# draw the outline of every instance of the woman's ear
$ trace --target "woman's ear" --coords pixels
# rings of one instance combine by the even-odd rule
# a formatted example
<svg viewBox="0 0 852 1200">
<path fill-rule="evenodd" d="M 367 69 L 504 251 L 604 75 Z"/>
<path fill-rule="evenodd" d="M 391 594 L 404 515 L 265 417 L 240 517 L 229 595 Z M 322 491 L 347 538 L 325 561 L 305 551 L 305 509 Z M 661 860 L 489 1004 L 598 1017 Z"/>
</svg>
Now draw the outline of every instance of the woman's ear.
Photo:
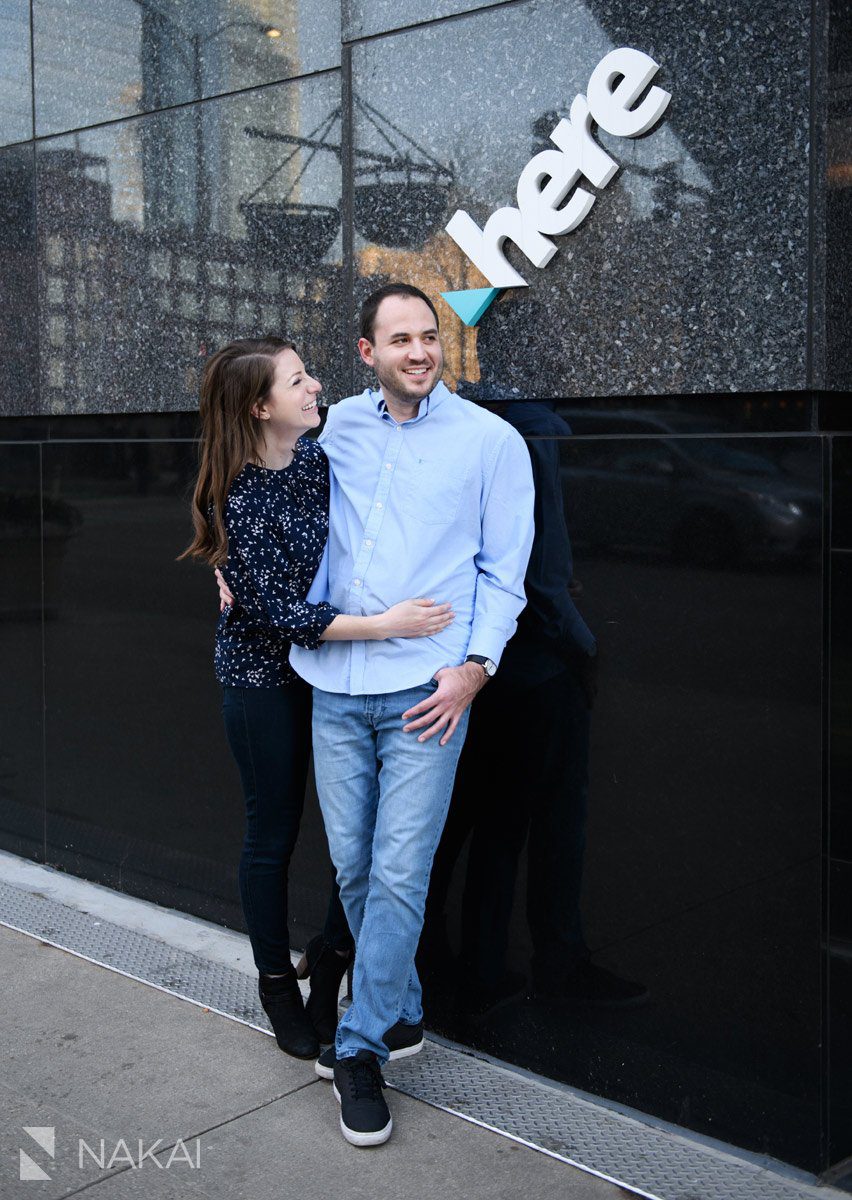
<svg viewBox="0 0 852 1200">
<path fill-rule="evenodd" d="M 259 420 L 269 419 L 269 415 L 259 403 L 255 403 L 250 410 L 253 417 Z"/>
</svg>

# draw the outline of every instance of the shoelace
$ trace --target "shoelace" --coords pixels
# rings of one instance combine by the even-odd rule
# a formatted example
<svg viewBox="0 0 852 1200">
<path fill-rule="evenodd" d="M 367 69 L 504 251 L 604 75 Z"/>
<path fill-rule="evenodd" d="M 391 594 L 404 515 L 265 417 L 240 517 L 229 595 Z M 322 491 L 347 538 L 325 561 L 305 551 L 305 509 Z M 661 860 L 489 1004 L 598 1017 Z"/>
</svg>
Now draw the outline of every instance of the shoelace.
<svg viewBox="0 0 852 1200">
<path fill-rule="evenodd" d="M 350 1077 L 353 1100 L 375 1100 L 381 1098 L 381 1091 L 386 1085 L 377 1062 L 356 1062 L 352 1064 Z"/>
</svg>

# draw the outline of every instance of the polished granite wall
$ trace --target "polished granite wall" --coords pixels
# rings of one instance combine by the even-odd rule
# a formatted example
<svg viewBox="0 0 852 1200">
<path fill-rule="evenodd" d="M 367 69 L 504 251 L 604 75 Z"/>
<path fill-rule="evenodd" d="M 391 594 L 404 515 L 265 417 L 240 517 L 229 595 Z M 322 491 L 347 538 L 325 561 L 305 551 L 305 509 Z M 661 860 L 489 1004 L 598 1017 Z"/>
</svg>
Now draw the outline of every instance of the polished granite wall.
<svg viewBox="0 0 852 1200">
<path fill-rule="evenodd" d="M 600 57 L 619 44 L 640 47 L 661 65 L 656 80 L 673 98 L 663 120 L 641 138 L 597 137 L 620 168 L 578 230 L 556 240 L 559 250 L 545 269 L 532 268 L 511 245 L 508 256 L 525 270 L 530 288 L 510 294 L 518 383 L 523 395 L 627 397 L 801 390 L 849 383 L 848 340 L 841 335 L 848 277 L 848 61 L 842 4 L 825 0 L 812 18 L 810 0 L 778 0 L 767 14 L 738 0 L 711 7 L 668 2 L 640 9 L 624 0 L 527 0 L 484 5 L 457 0 L 426 6 L 329 0 L 221 0 L 201 7 L 182 0 L 107 0 L 99 5 L 37 0 L 4 6 L 3 81 L 0 87 L 0 210 L 13 253 L 4 255 L 0 415 L 184 410 L 194 407 L 199 358 L 234 334 L 287 328 L 335 398 L 363 381 L 350 341 L 358 299 L 377 281 L 403 275 L 435 294 L 483 282 L 443 227 L 459 207 L 481 222 L 512 199 L 519 172 L 581 92 Z M 441 300 L 451 380 L 480 379 L 476 338 Z"/>
<path fill-rule="evenodd" d="M 768 14 L 738 1 L 712 7 L 669 2 L 638 10 L 624 0 L 507 0 L 502 4 L 279 0 L 274 4 L 40 0 L 3 6 L 0 79 L 0 342 L 0 656 L 11 702 L 0 709 L 0 845 L 108 884 L 242 928 L 235 877 L 242 822 L 238 780 L 223 741 L 210 653 L 217 601 L 206 571 L 173 561 L 187 540 L 199 360 L 232 335 L 288 330 L 334 400 L 364 382 L 352 348 L 357 300 L 375 284 L 402 275 L 434 294 L 480 283 L 442 229 L 457 206 L 479 219 L 512 200 L 517 175 L 612 45 L 633 44 L 656 57 L 673 102 L 661 125 L 637 141 L 600 137 L 622 169 L 542 271 L 509 250 L 531 285 L 495 303 L 474 333 L 439 302 L 450 382 L 475 400 L 548 398 L 575 436 L 525 430 L 555 473 L 550 519 L 567 519 L 579 607 L 602 646 L 598 692 L 590 719 L 581 682 L 542 664 L 540 648 L 521 637 L 475 718 L 431 895 L 423 962 L 432 1027 L 498 1056 L 722 1139 L 818 1171 L 850 1154 L 849 791 L 849 445 L 848 384 L 849 68 L 845 6 L 780 0 Z M 640 987 L 635 1006 L 592 1002 L 541 967 L 543 939 L 575 946 L 581 930 L 597 964 Z M 292 876 L 294 944 L 322 926 L 329 865 L 312 793 Z M 546 758 L 550 742 L 589 756 L 589 786 Z M 520 754 L 510 721 L 519 704 L 533 721 Z"/>
</svg>

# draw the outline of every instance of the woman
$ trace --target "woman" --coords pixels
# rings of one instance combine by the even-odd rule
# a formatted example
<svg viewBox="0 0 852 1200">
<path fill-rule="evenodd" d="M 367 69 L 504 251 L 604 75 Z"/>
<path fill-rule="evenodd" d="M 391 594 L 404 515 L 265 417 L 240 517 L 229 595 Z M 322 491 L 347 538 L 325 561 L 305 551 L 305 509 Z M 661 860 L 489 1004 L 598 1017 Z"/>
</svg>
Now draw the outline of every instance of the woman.
<svg viewBox="0 0 852 1200">
<path fill-rule="evenodd" d="M 288 865 L 298 835 L 309 760 L 311 692 L 288 665 L 290 642 L 313 649 L 325 640 L 374 640 L 435 635 L 454 619 L 450 606 L 425 599 L 407 600 L 374 617 L 343 615 L 327 603 L 311 604 L 305 598 L 321 559 L 328 531 L 329 470 L 319 443 L 302 435 L 320 424 L 317 401 L 322 385 L 308 374 L 292 343 L 279 338 L 234 341 L 213 355 L 205 366 L 200 392 L 201 462 L 192 504 L 195 537 L 181 558 L 191 555 L 219 568 L 238 603 L 221 613 L 216 635 L 215 668 L 223 691 L 226 734 L 241 777 L 246 806 L 246 832 L 239 872 L 241 899 L 259 977 L 259 995 L 282 1051 L 303 1059 L 319 1054 L 319 1040 L 331 1040 L 336 1022 L 337 991 L 351 953 L 350 936 L 335 889 L 323 935 L 311 943 L 298 973 L 312 976 L 312 995 L 305 1010 L 290 957 L 287 904 Z"/>
</svg>

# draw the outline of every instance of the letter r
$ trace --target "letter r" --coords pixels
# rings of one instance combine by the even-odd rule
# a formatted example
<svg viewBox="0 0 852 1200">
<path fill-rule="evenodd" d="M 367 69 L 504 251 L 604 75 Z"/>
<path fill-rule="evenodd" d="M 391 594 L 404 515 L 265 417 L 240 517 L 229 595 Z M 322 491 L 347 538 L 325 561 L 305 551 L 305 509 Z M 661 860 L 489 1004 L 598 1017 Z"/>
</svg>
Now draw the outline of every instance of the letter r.
<svg viewBox="0 0 852 1200">
<path fill-rule="evenodd" d="M 575 163 L 577 170 L 596 187 L 603 188 L 609 183 L 618 170 L 618 163 L 600 147 L 591 134 L 591 116 L 585 96 L 577 95 L 572 103 L 569 118 L 561 120 L 549 136 L 567 158 Z"/>
</svg>

